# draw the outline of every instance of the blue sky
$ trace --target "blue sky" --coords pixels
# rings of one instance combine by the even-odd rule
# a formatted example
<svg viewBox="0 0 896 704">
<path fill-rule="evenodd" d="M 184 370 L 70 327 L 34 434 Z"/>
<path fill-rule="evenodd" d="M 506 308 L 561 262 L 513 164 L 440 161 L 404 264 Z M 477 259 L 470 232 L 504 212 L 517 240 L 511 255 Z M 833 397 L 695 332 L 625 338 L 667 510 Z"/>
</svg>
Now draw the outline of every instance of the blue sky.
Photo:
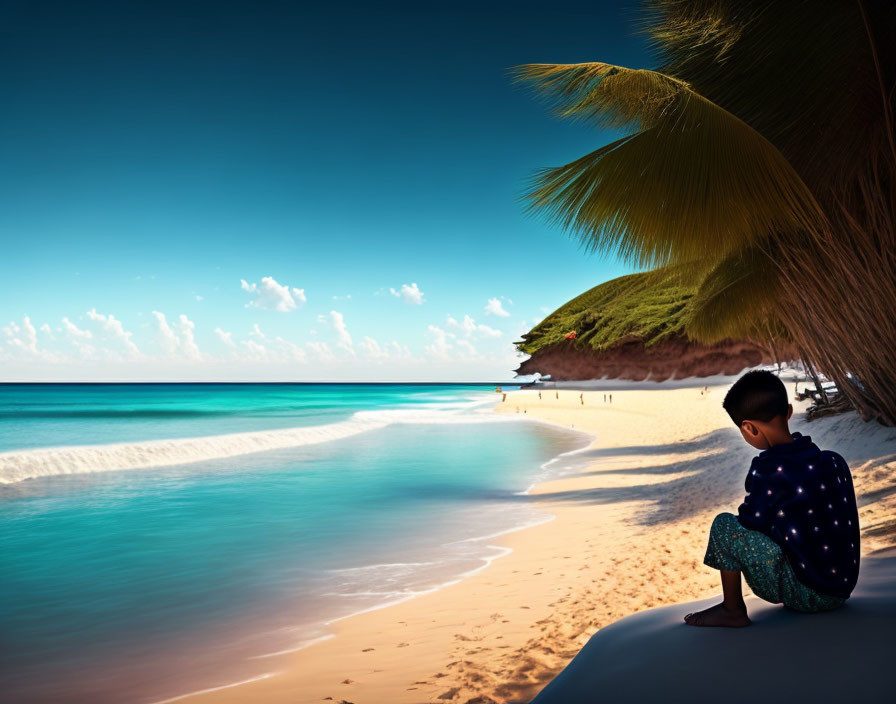
<svg viewBox="0 0 896 704">
<path fill-rule="evenodd" d="M 5 266 L 0 301 L 0 377 L 6 380 L 224 379 L 239 380 L 508 380 L 517 361 L 511 343 L 536 320 L 593 285 L 633 270 L 617 260 L 586 255 L 568 235 L 523 212 L 519 198 L 534 170 L 567 162 L 611 140 L 615 135 L 556 119 L 526 90 L 509 82 L 507 70 L 518 63 L 601 60 L 632 66 L 651 65 L 643 40 L 635 34 L 636 6 L 626 3 L 568 3 L 556 10 L 541 3 L 319 3 L 312 10 L 297 2 L 34 2 L 5 2 L 0 9 L 0 81 L 5 101 L 0 117 L 0 235 Z"/>
</svg>

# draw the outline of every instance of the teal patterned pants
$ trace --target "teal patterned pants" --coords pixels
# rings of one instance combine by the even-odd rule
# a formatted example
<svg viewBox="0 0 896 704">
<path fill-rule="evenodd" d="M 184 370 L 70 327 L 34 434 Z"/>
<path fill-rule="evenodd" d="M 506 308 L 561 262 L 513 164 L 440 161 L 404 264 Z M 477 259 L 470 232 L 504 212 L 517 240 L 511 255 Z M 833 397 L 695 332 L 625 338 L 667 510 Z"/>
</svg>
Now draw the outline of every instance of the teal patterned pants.
<svg viewBox="0 0 896 704">
<path fill-rule="evenodd" d="M 842 606 L 844 599 L 819 594 L 797 580 L 782 550 L 771 538 L 760 532 L 744 528 L 732 513 L 721 513 L 714 519 L 711 529 L 704 563 L 713 569 L 742 572 L 745 580 L 755 595 L 770 603 L 782 603 L 787 607 L 798 611 L 810 613 L 828 610 Z"/>
</svg>

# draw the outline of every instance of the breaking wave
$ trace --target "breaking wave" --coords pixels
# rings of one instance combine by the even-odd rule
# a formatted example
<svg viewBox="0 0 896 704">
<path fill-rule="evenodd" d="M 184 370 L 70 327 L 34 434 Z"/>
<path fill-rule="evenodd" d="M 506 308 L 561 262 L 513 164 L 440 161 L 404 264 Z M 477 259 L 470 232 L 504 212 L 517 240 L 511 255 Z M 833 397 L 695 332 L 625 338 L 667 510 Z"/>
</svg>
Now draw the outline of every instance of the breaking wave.
<svg viewBox="0 0 896 704">
<path fill-rule="evenodd" d="M 37 477 L 169 466 L 226 458 L 260 452 L 322 443 L 342 439 L 397 423 L 440 423 L 503 422 L 513 420 L 507 417 L 482 413 L 470 413 L 473 403 L 444 409 L 435 408 L 397 409 L 356 412 L 349 420 L 325 425 L 227 434 L 192 438 L 169 439 L 95 445 L 43 448 L 0 452 L 0 484 L 10 484 Z"/>
</svg>

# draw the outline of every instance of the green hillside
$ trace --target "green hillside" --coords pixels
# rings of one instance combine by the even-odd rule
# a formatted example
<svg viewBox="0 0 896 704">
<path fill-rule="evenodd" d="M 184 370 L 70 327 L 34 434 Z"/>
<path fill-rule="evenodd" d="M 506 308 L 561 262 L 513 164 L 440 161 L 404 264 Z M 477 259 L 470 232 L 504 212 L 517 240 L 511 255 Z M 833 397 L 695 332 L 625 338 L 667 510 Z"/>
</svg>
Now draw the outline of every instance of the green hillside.
<svg viewBox="0 0 896 704">
<path fill-rule="evenodd" d="M 530 355 L 544 347 L 561 341 L 581 347 L 589 346 L 596 350 L 605 349 L 627 338 L 635 337 L 642 340 L 648 348 L 672 334 L 682 334 L 690 313 L 690 304 L 697 287 L 683 286 L 677 276 L 662 271 L 652 271 L 624 276 L 599 285 L 573 299 L 549 315 L 534 328 L 523 336 L 517 349 Z M 576 340 L 565 340 L 565 336 L 572 331 L 576 332 Z"/>
</svg>

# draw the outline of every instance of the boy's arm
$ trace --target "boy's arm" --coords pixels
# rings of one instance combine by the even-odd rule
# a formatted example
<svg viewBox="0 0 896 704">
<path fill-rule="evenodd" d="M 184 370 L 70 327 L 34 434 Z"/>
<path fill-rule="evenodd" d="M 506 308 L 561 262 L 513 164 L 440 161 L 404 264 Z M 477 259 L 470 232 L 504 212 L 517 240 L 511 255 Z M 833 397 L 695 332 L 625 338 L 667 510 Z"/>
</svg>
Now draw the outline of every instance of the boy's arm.
<svg viewBox="0 0 896 704">
<path fill-rule="evenodd" d="M 753 495 L 754 482 L 756 474 L 756 463 L 754 462 L 747 474 L 745 481 L 745 485 L 746 495 L 743 502 L 738 509 L 738 517 L 739 521 L 743 526 L 754 530 L 755 521 L 758 517 L 755 515 L 757 510 L 756 503 L 756 499 Z"/>
<path fill-rule="evenodd" d="M 775 468 L 762 467 L 754 463 L 749 471 L 745 483 L 746 495 L 738 510 L 738 521 L 746 528 L 763 532 L 767 534 L 771 532 L 772 527 L 779 518 L 778 513 L 780 504 L 785 500 L 788 493 L 785 486 L 775 480 Z"/>
</svg>

